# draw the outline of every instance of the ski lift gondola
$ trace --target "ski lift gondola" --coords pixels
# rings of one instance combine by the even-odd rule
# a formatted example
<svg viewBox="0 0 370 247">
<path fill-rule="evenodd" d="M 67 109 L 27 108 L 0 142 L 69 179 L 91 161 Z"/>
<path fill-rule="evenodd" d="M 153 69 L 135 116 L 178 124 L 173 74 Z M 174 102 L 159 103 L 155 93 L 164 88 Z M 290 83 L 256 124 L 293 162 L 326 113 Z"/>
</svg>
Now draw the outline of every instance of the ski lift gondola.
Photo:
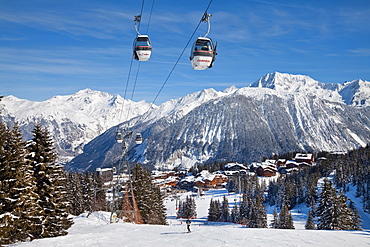
<svg viewBox="0 0 370 247">
<path fill-rule="evenodd" d="M 191 65 L 192 63 L 192 68 L 196 70 L 204 70 L 213 66 L 213 63 L 215 59 L 216 53 L 216 48 L 214 44 L 210 38 L 202 37 L 198 37 L 196 41 L 194 42 L 191 55 L 190 54 Z"/>
<path fill-rule="evenodd" d="M 144 35 L 140 34 L 137 25 L 141 20 L 141 16 L 139 15 L 135 17 L 135 21 L 134 19 L 135 25 L 135 29 L 138 35 L 137 36 L 134 41 L 133 48 L 133 55 L 136 60 L 141 61 L 147 61 L 149 60 L 151 55 L 152 49 L 151 43 L 148 35 Z"/>
<path fill-rule="evenodd" d="M 118 143 L 122 143 L 123 141 L 123 137 L 122 132 L 117 131 L 116 134 L 116 142 Z"/>
<path fill-rule="evenodd" d="M 201 21 L 203 22 L 207 22 L 208 24 L 208 28 L 206 34 L 202 37 L 198 37 L 196 41 L 194 43 L 191 51 L 190 58 L 192 66 L 193 69 L 198 70 L 204 70 L 213 66 L 213 63 L 217 54 L 216 51 L 217 43 L 214 43 L 210 38 L 206 38 L 209 33 L 210 29 L 210 23 L 209 19 L 211 15 L 206 13 L 205 13 Z"/>
<path fill-rule="evenodd" d="M 142 144 L 143 140 L 143 138 L 141 134 L 142 133 L 137 133 L 135 139 L 136 144 Z"/>
<path fill-rule="evenodd" d="M 149 38 L 148 35 L 139 35 L 135 38 L 134 42 L 134 46 L 133 48 L 134 54 L 134 58 L 139 61 L 147 61 L 149 60 L 151 55 L 152 49 L 151 43 Z"/>
</svg>

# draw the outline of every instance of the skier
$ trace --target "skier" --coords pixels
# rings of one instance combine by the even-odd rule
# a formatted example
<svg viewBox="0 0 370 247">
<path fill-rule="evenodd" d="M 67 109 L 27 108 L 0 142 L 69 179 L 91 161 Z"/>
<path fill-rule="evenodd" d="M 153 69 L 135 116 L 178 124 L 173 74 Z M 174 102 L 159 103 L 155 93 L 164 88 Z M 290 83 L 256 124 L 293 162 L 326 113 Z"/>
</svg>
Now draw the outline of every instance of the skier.
<svg viewBox="0 0 370 247">
<path fill-rule="evenodd" d="M 187 229 L 189 233 L 191 232 L 190 227 L 191 223 L 190 219 L 187 219 L 186 223 L 187 225 Z"/>
</svg>

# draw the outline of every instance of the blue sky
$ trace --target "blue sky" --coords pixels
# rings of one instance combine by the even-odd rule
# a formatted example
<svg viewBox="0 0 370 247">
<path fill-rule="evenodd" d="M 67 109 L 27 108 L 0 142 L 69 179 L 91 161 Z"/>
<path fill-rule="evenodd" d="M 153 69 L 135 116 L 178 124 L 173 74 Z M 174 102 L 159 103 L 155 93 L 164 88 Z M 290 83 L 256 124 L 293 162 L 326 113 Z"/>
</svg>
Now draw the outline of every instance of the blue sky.
<svg viewBox="0 0 370 247">
<path fill-rule="evenodd" d="M 152 58 L 146 62 L 133 61 L 130 79 L 128 75 L 132 54 L 132 43 L 136 35 L 134 27 L 134 16 L 140 14 L 142 1 L 108 0 L 0 0 L 0 95 L 12 95 L 29 100 L 42 101 L 57 95 L 72 94 L 82 89 L 89 88 L 124 96 L 127 80 L 129 84 L 126 97 L 135 101 L 144 100 L 152 103 L 195 29 L 209 2 L 205 0 L 155 0 L 149 26 L 149 18 L 153 0 L 145 0 L 140 28 L 140 33 L 150 35 L 153 47 Z M 222 90 L 233 85 L 239 88 L 247 86 L 266 74 L 276 71 L 294 74 L 303 74 L 325 83 L 340 83 L 357 79 L 370 80 L 370 0 L 312 0 L 308 1 L 286 0 L 238 0 L 213 0 L 208 12 L 212 14 L 210 37 L 218 43 L 218 55 L 213 68 L 202 71 L 192 70 L 189 59 L 190 44 L 155 102 L 156 104 L 207 88 Z M 205 34 L 207 26 L 202 22 L 192 41 L 197 37 Z M 133 97 L 132 92 L 139 63 L 140 67 Z"/>
</svg>

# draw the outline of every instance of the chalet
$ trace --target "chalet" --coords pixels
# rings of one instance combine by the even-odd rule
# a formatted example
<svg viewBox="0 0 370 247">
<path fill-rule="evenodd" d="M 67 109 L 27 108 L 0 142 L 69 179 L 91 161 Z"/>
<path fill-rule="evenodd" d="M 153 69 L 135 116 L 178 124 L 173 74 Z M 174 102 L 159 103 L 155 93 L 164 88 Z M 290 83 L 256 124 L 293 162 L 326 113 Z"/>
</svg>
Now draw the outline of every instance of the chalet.
<svg viewBox="0 0 370 247">
<path fill-rule="evenodd" d="M 286 163 L 285 167 L 288 169 L 294 168 L 298 168 L 299 166 L 299 164 L 294 160 L 288 160 Z"/>
<path fill-rule="evenodd" d="M 179 181 L 177 185 L 178 188 L 187 190 L 192 189 L 195 184 L 195 177 L 193 176 L 188 176 L 184 178 Z"/>
<path fill-rule="evenodd" d="M 208 171 L 202 171 L 200 175 L 195 180 L 195 185 L 200 188 L 217 188 L 221 187 L 226 183 L 228 179 L 226 175 L 218 173 L 217 174 L 213 173 L 209 173 Z"/>
<path fill-rule="evenodd" d="M 297 153 L 294 160 L 298 163 L 306 163 L 312 166 L 313 162 L 314 162 L 314 158 L 313 154 L 307 154 Z"/>
<path fill-rule="evenodd" d="M 165 172 L 153 171 L 151 176 L 152 178 L 152 180 L 161 179 L 167 179 L 167 178 L 176 176 L 176 173 L 173 171 Z"/>
<path fill-rule="evenodd" d="M 178 178 L 173 176 L 169 177 L 165 179 L 157 179 L 153 180 L 153 183 L 157 185 L 159 187 L 174 187 L 178 185 Z"/>
<path fill-rule="evenodd" d="M 239 171 L 243 170 L 246 171 L 250 169 L 242 164 L 234 163 L 229 163 L 225 165 L 225 170 L 228 171 Z"/>
<path fill-rule="evenodd" d="M 256 169 L 256 173 L 258 176 L 269 177 L 276 176 L 277 170 L 276 166 L 274 164 L 268 163 L 263 163 Z"/>
</svg>

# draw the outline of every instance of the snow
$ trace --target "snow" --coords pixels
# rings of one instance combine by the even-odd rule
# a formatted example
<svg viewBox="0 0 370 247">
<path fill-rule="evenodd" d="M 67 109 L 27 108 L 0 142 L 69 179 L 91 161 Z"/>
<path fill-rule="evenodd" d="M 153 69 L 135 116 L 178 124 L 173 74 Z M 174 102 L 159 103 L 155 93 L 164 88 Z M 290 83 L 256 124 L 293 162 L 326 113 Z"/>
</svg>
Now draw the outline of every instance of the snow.
<svg viewBox="0 0 370 247">
<path fill-rule="evenodd" d="M 71 227 L 67 236 L 37 240 L 11 245 L 20 247 L 33 246 L 41 247 L 88 246 L 111 246 L 159 246 L 163 247 L 186 246 L 256 246 L 264 247 L 293 246 L 366 246 L 370 246 L 370 222 L 369 215 L 362 215 L 364 231 L 337 231 L 315 230 L 304 230 L 308 208 L 302 206 L 292 210 L 295 230 L 269 229 L 253 229 L 237 224 L 229 223 L 207 222 L 208 209 L 211 198 L 221 200 L 225 194 L 228 198 L 230 209 L 239 199 L 239 195 L 234 193 L 230 194 L 224 189 L 206 191 L 203 197 L 195 197 L 198 218 L 192 220 L 191 233 L 186 233 L 185 219 L 176 219 L 176 198 L 170 196 L 166 198 L 165 203 L 167 210 L 168 226 L 148 225 L 138 225 L 120 222 L 109 225 L 110 213 L 106 212 L 95 212 L 86 219 L 86 213 L 74 218 L 75 224 Z M 273 208 L 268 207 L 268 223 L 271 223 Z M 191 192 L 181 193 L 180 199 L 184 199 Z"/>
</svg>

